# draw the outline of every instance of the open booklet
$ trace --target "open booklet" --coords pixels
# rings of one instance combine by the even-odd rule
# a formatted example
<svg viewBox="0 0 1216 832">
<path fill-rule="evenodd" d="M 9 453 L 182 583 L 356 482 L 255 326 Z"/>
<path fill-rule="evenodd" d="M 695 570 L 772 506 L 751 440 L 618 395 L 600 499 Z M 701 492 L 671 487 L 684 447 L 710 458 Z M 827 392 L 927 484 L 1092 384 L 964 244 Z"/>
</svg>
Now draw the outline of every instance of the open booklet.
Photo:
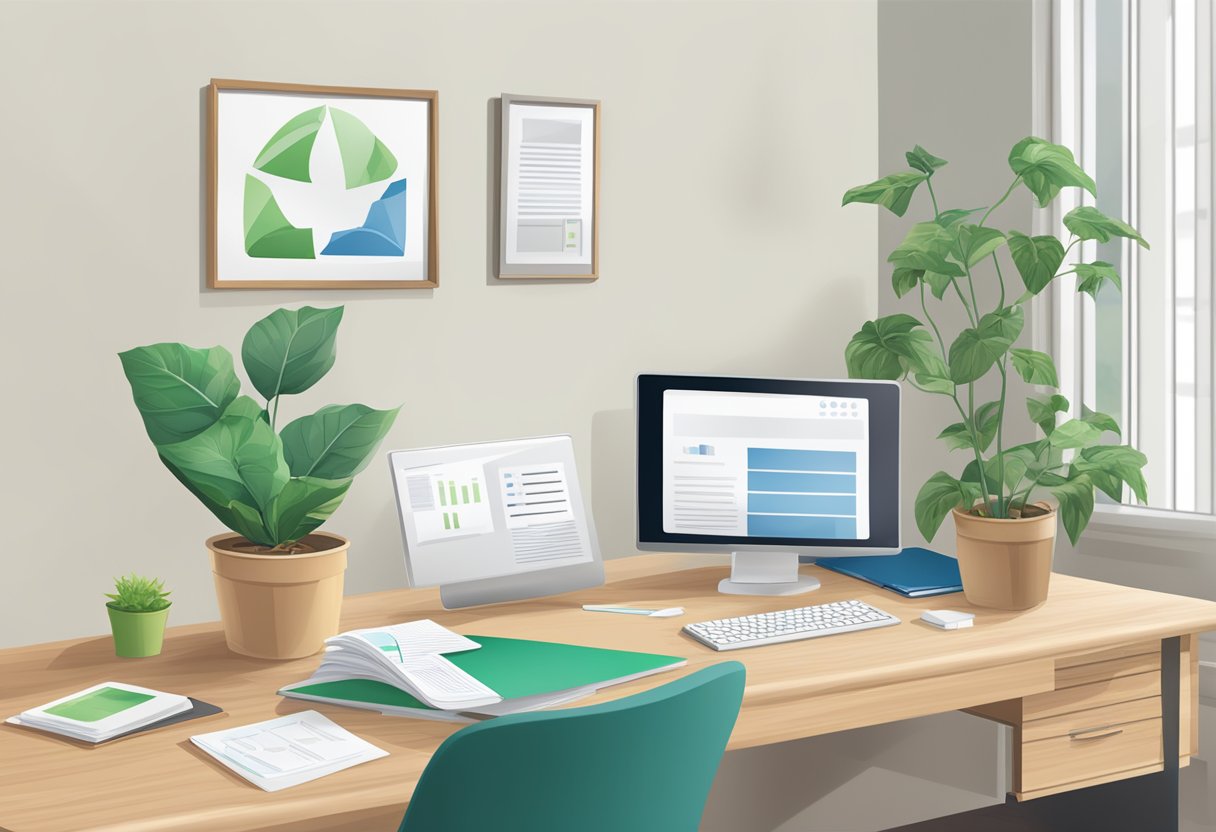
<svg viewBox="0 0 1216 832">
<path fill-rule="evenodd" d="M 459 635 L 427 619 L 384 627 L 350 631 L 329 639 L 321 665 L 310 679 L 280 689 L 281 696 L 375 710 L 387 714 L 457 721 L 537 709 L 576 700 L 609 685 L 621 683 L 683 665 L 685 658 L 518 639 Z"/>
<path fill-rule="evenodd" d="M 328 639 L 322 663 L 311 679 L 312 683 L 351 679 L 368 679 L 401 688 L 436 710 L 457 710 L 489 705 L 502 701 L 497 693 L 444 658 L 443 654 L 479 649 L 481 645 L 428 619 L 383 627 L 350 631 Z"/>
</svg>

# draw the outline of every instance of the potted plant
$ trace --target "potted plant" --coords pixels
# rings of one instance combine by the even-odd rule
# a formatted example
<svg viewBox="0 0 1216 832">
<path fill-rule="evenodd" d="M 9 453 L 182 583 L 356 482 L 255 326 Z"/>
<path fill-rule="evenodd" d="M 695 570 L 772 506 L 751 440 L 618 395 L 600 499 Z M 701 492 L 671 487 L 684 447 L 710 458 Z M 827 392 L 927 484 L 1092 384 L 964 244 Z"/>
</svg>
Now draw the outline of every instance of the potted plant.
<svg viewBox="0 0 1216 832">
<path fill-rule="evenodd" d="M 116 655 L 120 657 L 146 657 L 160 655 L 170 602 L 167 597 L 170 593 L 164 590 L 162 581 L 132 575 L 115 579 L 115 594 L 105 594 L 110 600 L 106 604 L 114 641 Z"/>
<path fill-rule="evenodd" d="M 915 295 L 925 320 L 901 312 L 866 322 L 847 345 L 845 356 L 850 378 L 901 379 L 920 391 L 950 399 L 960 418 L 937 435 L 952 450 L 963 450 L 969 459 L 958 476 L 938 470 L 921 489 L 915 501 L 915 519 L 922 534 L 931 541 L 948 513 L 955 517 L 959 565 L 967 599 L 976 605 L 1023 610 L 1042 602 L 1047 594 L 1058 514 L 1071 541 L 1076 542 L 1092 515 L 1096 488 L 1118 501 L 1126 484 L 1141 502 L 1146 501 L 1145 456 L 1131 446 L 1111 443 L 1121 435 L 1115 418 L 1083 407 L 1077 413 L 1058 391 L 1057 371 L 1050 355 L 1014 345 L 1023 329 L 1025 304 L 1063 274 L 1075 274 L 1077 291 L 1093 296 L 1106 287 L 1121 291 L 1120 277 L 1109 262 L 1067 263 L 1069 253 L 1080 241 L 1128 238 L 1149 247 L 1134 228 L 1089 206 L 1071 209 L 1062 220 L 1069 239 L 990 228 L 988 218 L 1021 185 L 1030 190 L 1042 208 L 1050 204 L 1064 187 L 1079 187 L 1095 195 L 1095 186 L 1067 148 L 1031 136 L 1015 144 L 1007 158 L 1014 177 L 1005 193 L 987 209 L 940 208 L 933 186 L 934 175 L 947 163 L 918 145 L 905 155 L 910 169 L 849 190 L 842 201 L 879 204 L 902 218 L 919 186 L 924 185 L 931 219 L 915 224 L 889 258 L 895 295 Z M 1007 448 L 1004 429 L 1013 402 L 1006 401 L 1009 371 L 1045 391 L 1028 397 L 1024 409 L 1043 437 Z M 931 312 L 931 303 L 958 303 L 969 324 L 951 340 Z M 995 372 L 1000 393 L 993 401 L 976 402 L 977 382 Z M 1020 288 L 1004 276 L 1013 271 L 1020 277 Z M 1045 491 L 1054 496 L 1055 505 L 1039 499 Z"/>
<path fill-rule="evenodd" d="M 241 355 L 246 374 L 265 404 L 241 393 L 231 354 L 222 347 L 196 349 L 176 342 L 134 348 L 118 355 L 149 437 L 168 471 L 231 531 L 207 539 L 226 640 L 231 651 L 260 658 L 289 659 L 318 653 L 327 637 L 337 634 L 349 540 L 339 535 L 315 531 L 337 510 L 355 475 L 364 468 L 393 423 L 399 408 L 378 411 L 362 404 L 332 405 L 278 427 L 281 398 L 310 389 L 333 366 L 343 307 L 327 308 L 278 309 L 253 325 L 244 338 Z"/>
</svg>

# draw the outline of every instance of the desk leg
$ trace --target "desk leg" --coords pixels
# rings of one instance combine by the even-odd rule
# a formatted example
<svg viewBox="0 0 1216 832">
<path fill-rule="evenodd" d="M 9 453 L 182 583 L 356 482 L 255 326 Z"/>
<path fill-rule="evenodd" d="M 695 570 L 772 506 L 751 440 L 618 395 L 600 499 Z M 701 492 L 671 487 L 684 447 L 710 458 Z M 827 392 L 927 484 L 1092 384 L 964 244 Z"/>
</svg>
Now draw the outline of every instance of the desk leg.
<svg viewBox="0 0 1216 832">
<path fill-rule="evenodd" d="M 887 830 L 886 832 L 1075 832 L 1079 830 L 1101 830 L 1105 832 L 1177 832 L 1179 821 L 1178 787 L 1179 779 L 1180 637 L 1162 640 L 1161 688 L 1164 771 L 1040 798 L 1020 803 L 1010 796 L 1006 803 Z"/>
</svg>

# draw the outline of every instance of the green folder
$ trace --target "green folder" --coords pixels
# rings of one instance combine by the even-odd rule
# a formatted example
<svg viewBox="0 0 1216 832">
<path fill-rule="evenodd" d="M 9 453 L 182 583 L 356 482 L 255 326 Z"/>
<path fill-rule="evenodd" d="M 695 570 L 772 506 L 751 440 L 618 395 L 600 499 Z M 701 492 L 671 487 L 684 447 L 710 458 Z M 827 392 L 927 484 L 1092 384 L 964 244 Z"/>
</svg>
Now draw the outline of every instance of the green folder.
<svg viewBox="0 0 1216 832">
<path fill-rule="evenodd" d="M 687 661 L 680 657 L 517 639 L 481 636 L 467 636 L 481 645 L 480 649 L 448 654 L 444 657 L 498 693 L 504 701 L 589 687 L 594 689 L 683 665 Z M 351 679 L 310 684 L 306 682 L 279 690 L 281 695 L 367 708 L 399 708 L 440 713 L 403 690 L 375 680 Z"/>
</svg>

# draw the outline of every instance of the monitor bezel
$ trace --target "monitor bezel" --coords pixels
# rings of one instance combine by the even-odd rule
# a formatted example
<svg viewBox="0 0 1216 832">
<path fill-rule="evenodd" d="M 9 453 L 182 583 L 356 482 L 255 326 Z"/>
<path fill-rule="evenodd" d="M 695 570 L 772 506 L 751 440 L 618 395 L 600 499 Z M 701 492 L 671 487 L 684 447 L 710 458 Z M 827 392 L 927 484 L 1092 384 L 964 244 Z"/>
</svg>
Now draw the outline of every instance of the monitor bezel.
<svg viewBox="0 0 1216 832">
<path fill-rule="evenodd" d="M 637 546 L 641 551 L 747 552 L 780 550 L 820 556 L 849 550 L 846 554 L 888 554 L 900 551 L 901 514 L 899 444 L 900 385 L 895 381 L 777 378 L 656 374 L 638 374 L 635 389 L 635 407 L 637 434 L 636 480 Z M 662 528 L 663 395 L 666 390 L 680 390 L 795 395 L 837 396 L 868 399 L 870 419 L 870 537 L 862 539 L 757 537 L 668 533 Z"/>
</svg>

